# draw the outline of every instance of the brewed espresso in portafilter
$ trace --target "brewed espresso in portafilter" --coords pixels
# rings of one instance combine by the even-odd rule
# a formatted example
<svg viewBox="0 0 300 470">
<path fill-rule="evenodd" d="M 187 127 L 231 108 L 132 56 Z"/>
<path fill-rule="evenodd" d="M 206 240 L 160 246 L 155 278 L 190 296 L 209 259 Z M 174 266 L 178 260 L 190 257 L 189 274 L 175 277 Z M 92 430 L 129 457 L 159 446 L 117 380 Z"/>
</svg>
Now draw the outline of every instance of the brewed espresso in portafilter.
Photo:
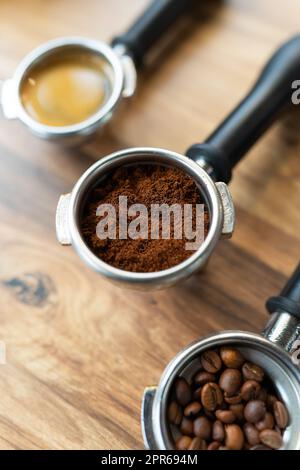
<svg viewBox="0 0 300 470">
<path fill-rule="evenodd" d="M 105 102 L 109 93 L 110 85 L 103 59 L 99 56 L 89 51 L 74 51 L 57 54 L 32 67 L 21 84 L 21 100 L 24 108 L 33 119 L 42 124 L 52 126 L 67 126 L 82 122 L 97 112 Z"/>
</svg>

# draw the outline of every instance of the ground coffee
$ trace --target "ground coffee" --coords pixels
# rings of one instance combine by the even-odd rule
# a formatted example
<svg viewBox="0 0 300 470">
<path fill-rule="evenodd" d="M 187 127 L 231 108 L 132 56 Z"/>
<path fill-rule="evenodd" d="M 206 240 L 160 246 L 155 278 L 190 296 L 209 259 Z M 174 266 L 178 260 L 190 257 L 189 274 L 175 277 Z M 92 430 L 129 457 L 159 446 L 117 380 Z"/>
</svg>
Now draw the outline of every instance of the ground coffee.
<svg viewBox="0 0 300 470">
<path fill-rule="evenodd" d="M 183 235 L 183 239 L 175 239 L 174 234 L 174 221 L 171 217 L 170 239 L 151 239 L 151 231 L 150 206 L 154 204 L 179 204 L 183 207 L 186 203 L 192 205 L 192 211 L 193 217 L 192 226 L 196 228 L 196 204 L 205 204 L 193 179 L 179 169 L 152 164 L 142 164 L 138 166 L 124 166 L 115 170 L 92 190 L 87 199 L 81 218 L 81 228 L 82 234 L 87 244 L 94 254 L 105 262 L 119 269 L 134 272 L 154 272 L 170 268 L 182 262 L 192 255 L 194 252 L 186 249 L 187 238 Z M 97 209 L 100 204 L 111 204 L 116 210 L 118 223 L 118 208 L 120 196 L 127 196 L 128 206 L 135 204 L 143 204 L 149 209 L 148 226 L 149 237 L 145 239 L 119 239 L 119 232 L 116 239 L 99 239 L 96 233 L 96 228 L 101 218 L 97 214 Z M 205 206 L 204 217 L 204 234 L 207 234 L 209 226 L 209 214 Z M 161 236 L 161 225 L 158 230 Z"/>
</svg>

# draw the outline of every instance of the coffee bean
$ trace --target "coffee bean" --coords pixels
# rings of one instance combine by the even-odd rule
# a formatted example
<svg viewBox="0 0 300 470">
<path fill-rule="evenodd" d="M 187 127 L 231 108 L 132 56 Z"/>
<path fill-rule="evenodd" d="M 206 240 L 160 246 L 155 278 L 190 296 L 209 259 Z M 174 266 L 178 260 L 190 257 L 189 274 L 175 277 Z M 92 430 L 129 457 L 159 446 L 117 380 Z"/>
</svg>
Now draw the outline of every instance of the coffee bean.
<svg viewBox="0 0 300 470">
<path fill-rule="evenodd" d="M 228 410 L 217 410 L 215 414 L 218 420 L 225 424 L 232 424 L 236 420 L 236 416 L 235 415 L 232 411 Z"/>
<path fill-rule="evenodd" d="M 188 436 L 193 437 L 193 421 L 190 420 L 185 417 L 183 417 L 180 427 L 180 432 L 184 435 Z"/>
<path fill-rule="evenodd" d="M 168 410 L 168 418 L 171 423 L 176 425 L 180 425 L 182 418 L 182 410 L 180 406 L 174 401 L 170 403 Z"/>
<path fill-rule="evenodd" d="M 220 350 L 220 355 L 222 360 L 226 367 L 230 368 L 237 369 L 241 368 L 245 360 L 242 354 L 237 349 L 229 347 L 222 347 Z"/>
<path fill-rule="evenodd" d="M 215 382 L 216 380 L 216 378 L 214 374 L 204 371 L 200 371 L 202 372 L 197 373 L 194 378 L 194 382 L 198 385 L 202 386 L 209 382 Z"/>
<path fill-rule="evenodd" d="M 259 451 L 264 451 L 268 450 L 268 451 L 272 450 L 271 448 L 266 446 L 262 444 L 261 444 L 254 446 L 250 448 L 250 450 Z"/>
<path fill-rule="evenodd" d="M 255 425 L 248 422 L 244 425 L 243 429 L 247 442 L 251 445 L 249 446 L 254 446 L 260 444 L 260 441 L 259 432 L 255 426 Z"/>
<path fill-rule="evenodd" d="M 225 445 L 228 449 L 233 450 L 240 450 L 243 448 L 244 442 L 244 435 L 242 429 L 236 424 L 230 424 L 225 426 Z"/>
<path fill-rule="evenodd" d="M 251 423 L 256 423 L 264 418 L 264 417 L 266 413 L 266 406 L 264 402 L 257 400 L 251 400 L 253 401 L 249 401 L 245 407 L 244 413 L 245 419 Z"/>
<path fill-rule="evenodd" d="M 274 430 L 280 434 L 281 435 L 282 435 L 282 431 L 276 424 L 274 427 Z"/>
<path fill-rule="evenodd" d="M 193 392 L 192 397 L 193 401 L 197 401 L 200 402 L 201 400 L 201 395 L 202 387 L 199 387 Z"/>
<path fill-rule="evenodd" d="M 210 444 L 209 445 L 207 449 L 208 451 L 212 451 L 219 450 L 220 444 L 219 442 L 215 441 L 214 441 Z"/>
<path fill-rule="evenodd" d="M 185 407 L 191 400 L 191 390 L 189 385 L 185 379 L 183 378 L 179 378 L 176 380 L 175 387 L 175 392 L 177 403 Z"/>
<path fill-rule="evenodd" d="M 234 395 L 239 389 L 241 385 L 242 381 L 242 376 L 240 371 L 236 369 L 231 369 L 229 368 L 224 371 L 221 375 L 219 381 L 219 385 L 223 391 L 227 393 L 230 397 L 230 395 Z"/>
<path fill-rule="evenodd" d="M 214 374 L 218 372 L 221 368 L 222 367 L 222 363 L 219 355 L 214 351 L 207 351 L 202 354 L 201 359 L 201 363 L 204 370 L 210 373 Z"/>
<path fill-rule="evenodd" d="M 193 377 L 191 384 L 183 377 L 178 377 L 174 382 L 174 388 L 171 395 L 174 399 L 169 402 L 167 412 L 168 423 L 172 425 L 169 430 L 177 436 L 180 432 L 181 436 L 174 444 L 174 448 L 182 450 L 273 450 L 281 447 L 283 442 L 282 436 L 289 419 L 287 410 L 284 404 L 277 398 L 269 378 L 264 379 L 264 370 L 259 366 L 250 362 L 246 362 L 237 349 L 226 347 L 219 350 L 210 350 L 203 353 L 200 358 L 202 366 Z"/>
<path fill-rule="evenodd" d="M 181 436 L 176 442 L 176 449 L 179 450 L 189 450 L 190 444 L 191 446 L 192 441 L 191 437 L 187 436 Z"/>
<path fill-rule="evenodd" d="M 223 397 L 222 392 L 219 386 L 215 383 L 211 382 L 204 385 L 204 386 L 201 393 L 201 400 L 203 407 L 207 409 L 209 411 L 215 411 L 218 406 L 220 406 L 223 401 Z"/>
<path fill-rule="evenodd" d="M 247 362 L 243 365 L 242 369 L 243 375 L 245 380 L 254 380 L 259 382 L 263 382 L 262 381 L 264 377 L 264 372 L 262 368 L 257 365 L 254 364 L 249 362 Z"/>
<path fill-rule="evenodd" d="M 223 423 L 220 421 L 218 420 L 213 423 L 212 432 L 212 437 L 214 441 L 223 442 L 223 441 L 225 437 L 225 429 Z"/>
<path fill-rule="evenodd" d="M 197 416 L 201 410 L 202 408 L 201 404 L 198 402 L 191 402 L 184 410 L 184 416 L 188 418 L 192 418 Z"/>
<path fill-rule="evenodd" d="M 287 427 L 289 419 L 287 410 L 284 404 L 280 401 L 276 401 L 273 406 L 274 414 L 277 426 L 281 429 L 283 429 Z"/>
<path fill-rule="evenodd" d="M 241 393 L 239 392 L 233 395 L 228 395 L 228 394 L 226 391 L 224 394 L 224 400 L 227 404 L 232 405 L 238 404 L 241 403 L 242 399 Z"/>
<path fill-rule="evenodd" d="M 257 427 L 258 431 L 262 431 L 266 429 L 273 429 L 275 422 L 274 424 L 274 419 L 272 414 L 269 412 L 267 412 L 262 420 L 256 423 L 256 429 Z"/>
<path fill-rule="evenodd" d="M 257 381 L 253 380 L 247 380 L 242 386 L 241 391 L 242 400 L 247 401 L 258 399 L 259 394 L 261 390 L 261 386 Z"/>
<path fill-rule="evenodd" d="M 188 449 L 188 450 L 192 451 L 193 450 L 207 450 L 207 445 L 205 440 L 200 438 L 201 437 L 195 437 L 192 441 Z"/>
<path fill-rule="evenodd" d="M 229 409 L 235 414 L 236 418 L 237 421 L 242 422 L 244 421 L 244 404 L 240 403 L 241 404 L 234 404 L 230 405 Z"/>
<path fill-rule="evenodd" d="M 209 420 L 209 419 L 204 416 L 201 416 L 195 420 L 193 424 L 193 428 L 195 436 L 199 437 L 205 440 L 211 439 L 210 438 L 212 430 L 212 424 Z"/>
<path fill-rule="evenodd" d="M 266 403 L 267 399 L 267 391 L 263 388 L 262 387 L 261 391 L 260 391 L 257 399 Z"/>
<path fill-rule="evenodd" d="M 277 400 L 276 396 L 273 395 L 273 394 L 269 394 L 268 393 L 266 402 L 268 410 L 272 412 L 273 410 L 274 405 Z"/>
<path fill-rule="evenodd" d="M 283 442 L 282 437 L 277 431 L 267 429 L 261 432 L 260 433 L 260 439 L 263 444 L 271 448 L 272 449 L 278 449 L 282 446 Z"/>
</svg>

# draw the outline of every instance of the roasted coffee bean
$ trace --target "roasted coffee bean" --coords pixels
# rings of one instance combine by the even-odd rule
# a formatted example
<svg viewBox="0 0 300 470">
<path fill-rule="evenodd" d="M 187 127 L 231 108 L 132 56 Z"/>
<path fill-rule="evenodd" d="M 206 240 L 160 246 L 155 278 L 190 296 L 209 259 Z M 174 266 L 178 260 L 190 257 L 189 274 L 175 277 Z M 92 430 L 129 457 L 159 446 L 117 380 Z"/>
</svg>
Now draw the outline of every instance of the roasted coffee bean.
<svg viewBox="0 0 300 470">
<path fill-rule="evenodd" d="M 183 417 L 180 427 L 180 432 L 184 435 L 188 436 L 193 437 L 193 421 L 185 417 Z"/>
<path fill-rule="evenodd" d="M 264 377 L 264 373 L 263 369 L 259 366 L 255 364 L 248 362 L 247 362 L 243 365 L 242 369 L 243 375 L 245 380 L 255 380 L 261 383 Z"/>
<path fill-rule="evenodd" d="M 266 446 L 262 444 L 261 444 L 254 446 L 250 448 L 250 450 L 259 451 L 264 451 L 268 450 L 268 451 L 272 450 L 271 448 Z"/>
<path fill-rule="evenodd" d="M 179 450 L 189 450 L 190 444 L 191 446 L 192 441 L 191 437 L 187 436 L 181 436 L 176 442 L 176 449 Z"/>
<path fill-rule="evenodd" d="M 202 372 L 197 373 L 194 378 L 194 382 L 198 385 L 202 386 L 209 382 L 215 382 L 216 380 L 216 378 L 214 374 L 204 371 L 200 371 Z"/>
<path fill-rule="evenodd" d="M 267 391 L 263 388 L 262 388 L 259 394 L 257 399 L 266 403 L 267 399 Z"/>
<path fill-rule="evenodd" d="M 273 394 L 269 394 L 267 395 L 267 399 L 266 401 L 267 407 L 269 411 L 273 412 L 273 408 L 276 401 L 278 401 L 278 399 Z"/>
<path fill-rule="evenodd" d="M 229 409 L 234 413 L 238 422 L 243 422 L 244 420 L 244 404 L 240 403 L 238 404 L 234 404 L 230 405 Z"/>
<path fill-rule="evenodd" d="M 289 419 L 288 418 L 288 413 L 286 408 L 284 404 L 280 401 L 276 401 L 273 406 L 274 414 L 277 426 L 281 429 L 283 429 L 287 427 Z"/>
<path fill-rule="evenodd" d="M 226 369 L 221 375 L 219 381 L 219 385 L 223 391 L 227 393 L 230 397 L 230 395 L 234 395 L 239 389 L 241 385 L 242 381 L 242 376 L 240 371 L 236 369 Z"/>
<path fill-rule="evenodd" d="M 219 450 L 220 444 L 219 442 L 215 441 L 214 441 L 210 444 L 209 445 L 207 449 L 208 451 L 212 451 Z"/>
<path fill-rule="evenodd" d="M 203 407 L 207 409 L 209 411 L 215 411 L 217 407 L 221 405 L 223 401 L 223 395 L 221 390 L 219 386 L 215 383 L 211 382 L 204 385 L 201 394 L 201 400 Z"/>
<path fill-rule="evenodd" d="M 201 363 L 204 370 L 210 373 L 214 374 L 218 372 L 221 369 L 222 365 L 221 359 L 219 355 L 214 351 L 210 350 L 211 351 L 205 351 L 201 356 Z"/>
<path fill-rule="evenodd" d="M 198 418 L 193 422 L 193 428 L 195 436 L 203 439 L 206 440 L 210 439 L 212 430 L 212 424 L 208 418 L 204 416 L 202 416 Z"/>
<path fill-rule="evenodd" d="M 283 433 L 288 424 L 289 418 L 286 407 L 277 397 L 269 378 L 264 379 L 264 370 L 259 366 L 250 362 L 246 362 L 238 350 L 227 347 L 219 350 L 213 350 L 205 351 L 200 358 L 202 366 L 193 377 L 191 384 L 181 376 L 175 380 L 167 412 L 168 422 L 171 426 L 170 430 L 176 437 L 180 432 L 181 436 L 174 444 L 174 448 L 181 450 L 274 450 L 283 446 Z"/>
<path fill-rule="evenodd" d="M 244 435 L 242 429 L 236 424 L 230 424 L 225 426 L 225 445 L 228 449 L 233 450 L 240 450 L 243 448 L 244 442 Z"/>
<path fill-rule="evenodd" d="M 174 401 L 170 403 L 168 410 L 168 419 L 171 423 L 176 425 L 180 425 L 182 418 L 182 410 L 180 406 Z"/>
<path fill-rule="evenodd" d="M 193 401 L 197 401 L 200 402 L 201 400 L 201 395 L 202 387 L 199 387 L 193 392 L 192 397 Z"/>
<path fill-rule="evenodd" d="M 244 426 L 243 428 L 244 434 L 248 443 L 251 445 L 249 446 L 254 446 L 260 444 L 260 440 L 259 433 L 258 429 L 256 428 L 254 424 L 247 422 Z"/>
<path fill-rule="evenodd" d="M 281 436 L 282 434 L 282 430 L 276 425 L 275 424 L 274 430 L 280 434 Z"/>
<path fill-rule="evenodd" d="M 201 404 L 200 403 L 196 401 L 197 402 L 193 402 L 188 405 L 187 406 L 184 410 L 184 416 L 188 418 L 192 418 L 197 416 L 201 410 L 202 408 Z"/>
<path fill-rule="evenodd" d="M 228 395 L 228 394 L 226 391 L 224 394 L 224 400 L 227 404 L 232 405 L 241 403 L 242 399 L 241 393 L 239 392 L 233 395 Z"/>
<path fill-rule="evenodd" d="M 245 360 L 242 354 L 237 349 L 229 347 L 222 347 L 220 350 L 220 355 L 222 360 L 226 367 L 230 368 L 237 369 L 241 368 Z"/>
<path fill-rule="evenodd" d="M 267 429 L 261 432 L 260 433 L 260 439 L 263 444 L 271 448 L 272 449 L 278 449 L 282 446 L 283 440 L 281 434 L 274 430 L 271 430 Z"/>
<path fill-rule="evenodd" d="M 262 431 L 266 429 L 273 429 L 275 422 L 274 424 L 274 419 L 272 414 L 269 412 L 267 412 L 262 420 L 256 423 L 256 425 L 255 425 L 258 430 L 258 431 Z"/>
<path fill-rule="evenodd" d="M 262 420 L 264 417 L 266 413 L 266 406 L 264 402 L 257 400 L 251 400 L 253 401 L 249 401 L 245 407 L 244 413 L 245 419 L 251 423 L 256 423 Z"/>
<path fill-rule="evenodd" d="M 231 424 L 235 422 L 236 418 L 235 414 L 232 411 L 228 410 L 217 410 L 215 414 L 218 420 L 225 424 Z"/>
<path fill-rule="evenodd" d="M 188 449 L 188 450 L 192 451 L 193 450 L 207 450 L 207 445 L 205 440 L 200 438 L 201 437 L 195 437 L 192 441 Z"/>
<path fill-rule="evenodd" d="M 212 437 L 214 441 L 223 442 L 223 441 L 225 437 L 225 429 L 223 423 L 220 421 L 218 420 L 213 423 L 212 432 Z"/>
<path fill-rule="evenodd" d="M 242 386 L 241 391 L 241 395 L 243 400 L 246 401 L 254 400 L 258 399 L 259 394 L 261 390 L 261 386 L 257 381 L 253 380 L 247 380 Z"/>
<path fill-rule="evenodd" d="M 176 380 L 175 387 L 175 392 L 177 403 L 185 407 L 191 400 L 191 389 L 189 385 L 185 379 L 183 378 L 179 378 Z"/>
</svg>

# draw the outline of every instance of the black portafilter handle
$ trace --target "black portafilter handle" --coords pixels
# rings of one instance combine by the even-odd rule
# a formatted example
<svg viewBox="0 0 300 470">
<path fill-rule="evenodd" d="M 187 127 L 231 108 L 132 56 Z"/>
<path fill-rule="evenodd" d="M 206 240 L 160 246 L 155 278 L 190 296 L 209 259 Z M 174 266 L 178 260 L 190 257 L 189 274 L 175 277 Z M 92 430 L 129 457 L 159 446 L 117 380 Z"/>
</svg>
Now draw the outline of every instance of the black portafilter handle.
<svg viewBox="0 0 300 470">
<path fill-rule="evenodd" d="M 112 42 L 112 45 L 124 45 L 127 51 L 131 56 L 138 68 L 141 65 L 144 57 L 150 49 L 176 20 L 191 7 L 195 0 L 154 0 L 142 14 L 134 23 L 127 32 L 122 35 L 115 37 Z"/>
<path fill-rule="evenodd" d="M 267 309 L 271 314 L 275 312 L 280 311 L 286 312 L 296 317 L 300 320 L 300 263 L 297 268 L 283 289 L 280 295 L 276 297 L 272 297 L 267 301 L 266 306 Z"/>
<path fill-rule="evenodd" d="M 203 160 L 212 167 L 214 176 L 217 180 L 229 182 L 232 175 L 232 170 L 247 152 L 278 117 L 281 111 L 292 102 L 293 82 L 300 79 L 300 35 L 297 35 L 280 47 L 267 64 L 263 70 L 255 85 L 246 97 L 210 136 L 203 144 L 192 145 L 186 155 L 195 160 Z"/>
</svg>

